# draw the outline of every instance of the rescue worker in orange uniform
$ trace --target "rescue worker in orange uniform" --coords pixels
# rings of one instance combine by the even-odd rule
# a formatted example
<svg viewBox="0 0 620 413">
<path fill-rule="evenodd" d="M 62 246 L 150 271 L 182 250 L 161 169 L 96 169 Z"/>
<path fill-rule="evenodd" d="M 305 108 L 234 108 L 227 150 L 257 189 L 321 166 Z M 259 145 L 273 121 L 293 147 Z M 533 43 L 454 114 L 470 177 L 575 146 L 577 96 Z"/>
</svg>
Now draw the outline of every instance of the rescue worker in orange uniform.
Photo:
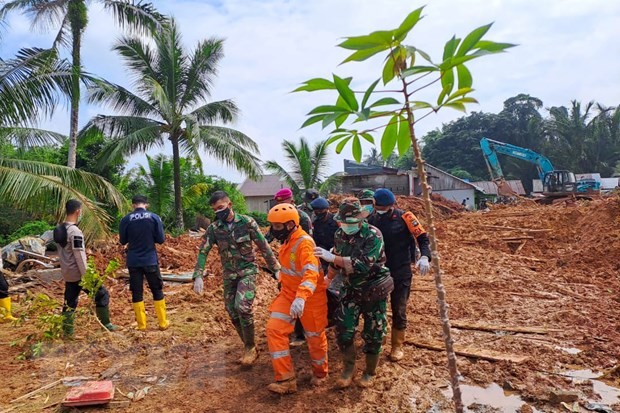
<svg viewBox="0 0 620 413">
<path fill-rule="evenodd" d="M 327 306 L 326 285 L 318 258 L 314 256 L 315 242 L 300 226 L 299 215 L 294 205 L 288 204 L 278 204 L 270 210 L 267 218 L 271 225 L 270 233 L 283 244 L 279 252 L 280 271 L 279 276 L 281 291 L 270 307 L 270 316 L 266 329 L 267 340 L 276 381 L 268 386 L 269 391 L 280 394 L 293 393 L 297 391 L 297 383 L 291 356 L 288 337 L 293 331 L 296 319 L 300 319 L 304 329 L 310 355 L 313 374 L 311 383 L 316 386 L 321 385 L 326 380 L 328 372 L 327 351 L 328 347 L 325 329 L 327 325 Z"/>
</svg>

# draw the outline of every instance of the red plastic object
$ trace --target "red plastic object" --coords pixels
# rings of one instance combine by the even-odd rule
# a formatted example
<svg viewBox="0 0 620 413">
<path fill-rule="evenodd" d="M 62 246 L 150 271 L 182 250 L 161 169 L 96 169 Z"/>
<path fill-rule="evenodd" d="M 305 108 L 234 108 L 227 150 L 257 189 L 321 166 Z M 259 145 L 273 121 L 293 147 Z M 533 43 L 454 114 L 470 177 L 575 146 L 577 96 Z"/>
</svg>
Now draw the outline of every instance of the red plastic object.
<svg viewBox="0 0 620 413">
<path fill-rule="evenodd" d="M 115 388 L 111 381 L 90 381 L 76 387 L 71 388 L 67 393 L 62 403 L 65 406 L 84 406 L 104 404 L 110 402 L 114 397 Z"/>
</svg>

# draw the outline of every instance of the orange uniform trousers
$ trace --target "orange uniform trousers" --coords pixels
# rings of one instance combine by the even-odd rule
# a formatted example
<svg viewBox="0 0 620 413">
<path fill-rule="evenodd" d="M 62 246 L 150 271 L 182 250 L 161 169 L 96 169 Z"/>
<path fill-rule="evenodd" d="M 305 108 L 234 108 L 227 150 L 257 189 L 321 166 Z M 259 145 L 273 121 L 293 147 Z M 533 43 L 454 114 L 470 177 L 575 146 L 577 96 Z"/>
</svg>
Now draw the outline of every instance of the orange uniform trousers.
<svg viewBox="0 0 620 413">
<path fill-rule="evenodd" d="M 267 339 L 276 381 L 286 380 L 295 377 L 295 373 L 289 347 L 289 335 L 293 332 L 295 320 L 290 317 L 290 308 L 295 296 L 291 291 L 287 294 L 283 291 L 276 298 L 270 307 L 271 315 L 266 328 Z M 327 353 L 328 345 L 325 330 L 327 323 L 327 298 L 325 288 L 313 294 L 306 303 L 301 319 L 310 355 L 313 374 L 320 379 L 328 375 L 328 362 Z"/>
</svg>

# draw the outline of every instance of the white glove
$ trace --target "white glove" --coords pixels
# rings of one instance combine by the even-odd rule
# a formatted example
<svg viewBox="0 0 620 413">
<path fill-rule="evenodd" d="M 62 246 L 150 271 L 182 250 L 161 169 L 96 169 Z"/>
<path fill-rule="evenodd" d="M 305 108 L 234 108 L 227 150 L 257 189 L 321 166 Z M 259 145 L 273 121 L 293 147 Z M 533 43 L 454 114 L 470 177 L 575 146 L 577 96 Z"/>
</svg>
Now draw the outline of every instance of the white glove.
<svg viewBox="0 0 620 413">
<path fill-rule="evenodd" d="M 280 270 L 277 270 L 274 275 L 275 279 L 279 282 L 281 281 L 281 275 Z"/>
<path fill-rule="evenodd" d="M 315 256 L 320 258 L 327 262 L 332 263 L 334 262 L 336 256 L 332 253 L 325 249 L 320 247 L 315 247 L 314 250 L 314 254 Z"/>
<path fill-rule="evenodd" d="M 421 275 L 423 276 L 427 274 L 430 270 L 430 264 L 427 256 L 421 256 L 421 258 L 416 262 L 415 267 L 419 269 Z"/>
<path fill-rule="evenodd" d="M 301 317 L 303 315 L 305 304 L 305 300 L 301 298 L 296 298 L 291 305 L 290 310 L 290 315 L 293 319 L 297 319 Z"/>
<path fill-rule="evenodd" d="M 198 277 L 194 279 L 194 283 L 193 288 L 196 293 L 200 295 L 203 293 L 204 288 L 204 284 L 203 277 Z"/>
</svg>

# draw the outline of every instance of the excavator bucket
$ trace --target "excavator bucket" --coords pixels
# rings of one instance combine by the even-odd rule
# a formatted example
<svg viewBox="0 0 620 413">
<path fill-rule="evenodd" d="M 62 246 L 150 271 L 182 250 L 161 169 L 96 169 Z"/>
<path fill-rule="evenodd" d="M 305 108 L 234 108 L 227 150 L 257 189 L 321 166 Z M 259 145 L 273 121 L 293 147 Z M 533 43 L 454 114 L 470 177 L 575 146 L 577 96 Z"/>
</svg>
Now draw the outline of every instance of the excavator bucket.
<svg viewBox="0 0 620 413">
<path fill-rule="evenodd" d="M 496 180 L 494 181 L 497 186 L 498 190 L 498 194 L 499 196 L 510 197 L 514 197 L 518 195 L 510 186 L 505 180 L 501 179 L 500 180 Z"/>
</svg>

